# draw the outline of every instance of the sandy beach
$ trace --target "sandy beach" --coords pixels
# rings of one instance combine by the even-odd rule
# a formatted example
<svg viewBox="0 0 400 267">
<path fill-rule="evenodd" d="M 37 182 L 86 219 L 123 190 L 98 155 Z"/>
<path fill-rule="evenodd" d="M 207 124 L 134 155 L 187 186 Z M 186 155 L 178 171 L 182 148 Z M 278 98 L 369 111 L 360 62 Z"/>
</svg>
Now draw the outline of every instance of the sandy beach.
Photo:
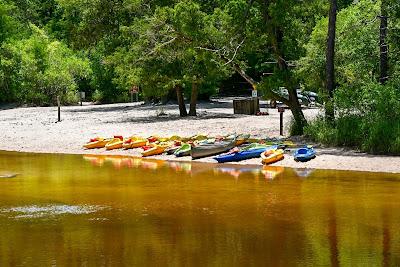
<svg viewBox="0 0 400 267">
<path fill-rule="evenodd" d="M 248 133 L 257 138 L 275 137 L 279 138 L 279 113 L 274 109 L 268 109 L 269 116 L 260 116 L 234 115 L 231 99 L 225 99 L 206 103 L 200 103 L 198 109 L 198 117 L 179 118 L 177 106 L 173 104 L 160 106 L 146 105 L 142 103 L 131 103 L 104 105 L 92 105 L 87 103 L 83 106 L 62 107 L 61 114 L 61 122 L 57 122 L 57 107 L 39 107 L 0 109 L 0 137 L 2 141 L 0 145 L 0 150 L 12 151 L 46 153 L 89 154 L 104 154 L 140 156 L 140 149 L 125 151 L 120 150 L 108 151 L 103 149 L 87 151 L 82 148 L 83 144 L 92 137 L 99 136 L 107 137 L 115 135 L 129 136 L 134 135 L 148 136 L 152 135 L 167 136 L 175 135 L 188 136 L 197 134 L 218 135 L 230 133 Z M 284 160 L 274 165 L 286 167 L 347 170 L 400 173 L 400 157 L 390 156 L 377 156 L 339 148 L 324 148 L 314 143 L 318 154 L 317 158 L 307 163 L 298 163 L 293 160 L 291 149 L 286 154 Z M 316 108 L 303 110 L 308 119 L 315 118 L 320 111 Z M 288 109 L 284 114 L 285 134 L 288 135 L 288 127 L 291 117 L 291 113 Z M 240 162 L 239 164 L 261 164 L 259 158 Z M 153 158 L 163 159 L 178 160 L 174 157 L 161 155 Z M 211 158 L 206 158 L 199 161 L 206 162 L 216 162 Z M 164 116 L 156 116 L 162 111 L 167 114 Z M 186 161 L 191 159 L 188 157 L 178 159 Z M 267 111 L 264 104 L 261 111 Z M 298 140 L 298 146 L 305 143 Z"/>
</svg>

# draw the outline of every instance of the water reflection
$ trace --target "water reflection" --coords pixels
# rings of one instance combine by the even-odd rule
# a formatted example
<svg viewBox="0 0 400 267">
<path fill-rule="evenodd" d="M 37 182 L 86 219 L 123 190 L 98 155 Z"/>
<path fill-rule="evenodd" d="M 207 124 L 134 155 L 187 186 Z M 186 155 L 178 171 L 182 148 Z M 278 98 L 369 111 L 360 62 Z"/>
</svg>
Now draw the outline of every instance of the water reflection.
<svg viewBox="0 0 400 267">
<path fill-rule="evenodd" d="M 171 266 L 206 265 L 229 266 L 396 266 L 400 265 L 400 213 L 398 206 L 400 199 L 400 175 L 334 171 L 285 169 L 277 167 L 218 165 L 140 159 L 127 157 L 87 156 L 59 155 L 43 155 L 10 153 L 0 152 L 0 172 L 21 173 L 13 179 L 0 179 L 0 266 L 50 266 L 54 265 L 99 266 L 145 266 L 150 265 Z"/>
<path fill-rule="evenodd" d="M 147 159 L 127 156 L 107 155 L 83 155 L 83 160 L 90 162 L 93 166 L 102 167 L 106 162 L 110 162 L 115 169 L 128 168 L 132 168 L 156 170 L 163 168 L 169 168 L 176 172 L 184 172 L 193 176 L 206 172 L 213 171 L 216 175 L 220 174 L 227 174 L 237 179 L 244 174 L 250 174 L 257 178 L 263 175 L 265 179 L 269 180 L 273 179 L 285 171 L 284 167 L 277 166 L 245 166 L 229 164 L 213 164 L 192 162 L 176 161 L 168 161 L 152 159 Z M 312 173 L 312 170 L 308 170 L 306 169 L 302 170 L 295 170 L 299 177 L 305 177 Z"/>
</svg>

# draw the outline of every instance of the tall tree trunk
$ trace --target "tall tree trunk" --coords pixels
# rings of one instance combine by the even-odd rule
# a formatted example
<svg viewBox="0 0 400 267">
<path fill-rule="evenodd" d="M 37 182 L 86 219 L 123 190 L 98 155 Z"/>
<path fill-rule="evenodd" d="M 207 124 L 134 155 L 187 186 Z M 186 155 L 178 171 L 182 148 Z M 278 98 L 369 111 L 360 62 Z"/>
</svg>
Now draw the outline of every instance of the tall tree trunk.
<svg viewBox="0 0 400 267">
<path fill-rule="evenodd" d="M 386 42 L 388 23 L 388 21 L 387 0 L 382 0 L 381 2 L 380 31 L 380 82 L 381 84 L 385 84 L 388 80 L 388 46 Z"/>
<path fill-rule="evenodd" d="M 197 116 L 196 108 L 198 96 L 198 83 L 195 81 L 192 82 L 191 100 L 190 105 L 189 116 Z"/>
<path fill-rule="evenodd" d="M 270 0 L 264 0 L 264 10 L 263 15 L 264 19 L 270 38 L 271 45 L 273 54 L 276 60 L 279 71 L 285 75 L 285 86 L 288 91 L 289 97 L 288 101 L 284 101 L 289 107 L 293 115 L 295 126 L 294 124 L 291 130 L 291 134 L 298 135 L 302 135 L 304 128 L 307 124 L 307 120 L 306 120 L 297 96 L 297 92 L 296 88 L 298 84 L 291 71 L 285 59 L 285 55 L 282 47 L 284 34 L 282 30 L 279 26 L 274 25 L 271 17 L 268 12 L 270 3 Z"/>
<path fill-rule="evenodd" d="M 175 88 L 177 96 L 178 103 L 179 107 L 180 115 L 182 117 L 186 117 L 188 115 L 187 112 L 184 100 L 182 88 L 180 85 L 176 85 Z"/>
<path fill-rule="evenodd" d="M 330 3 L 329 19 L 328 30 L 327 42 L 326 59 L 326 88 L 328 96 L 328 100 L 325 106 L 325 116 L 328 121 L 333 122 L 334 120 L 334 107 L 333 98 L 335 87 L 335 70 L 334 66 L 335 50 L 336 25 L 337 11 L 337 0 L 331 0 Z"/>
</svg>

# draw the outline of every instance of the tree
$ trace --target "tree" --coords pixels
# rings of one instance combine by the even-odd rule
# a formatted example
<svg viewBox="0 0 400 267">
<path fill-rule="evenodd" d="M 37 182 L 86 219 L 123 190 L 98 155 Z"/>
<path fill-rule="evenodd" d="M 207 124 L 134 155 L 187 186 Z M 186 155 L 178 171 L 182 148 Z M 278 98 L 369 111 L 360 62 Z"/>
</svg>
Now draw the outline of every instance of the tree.
<svg viewBox="0 0 400 267">
<path fill-rule="evenodd" d="M 389 79 L 388 72 L 389 68 L 388 63 L 389 63 L 388 56 L 389 51 L 388 50 L 388 45 L 386 41 L 387 34 L 388 28 L 388 5 L 387 0 L 381 0 L 381 13 L 379 17 L 380 19 L 380 36 L 379 40 L 380 50 L 380 78 L 379 80 L 381 84 L 385 84 L 388 80 Z"/>
<path fill-rule="evenodd" d="M 127 45 L 119 50 L 110 57 L 110 62 L 116 66 L 118 77 L 115 81 L 126 88 L 133 83 L 140 84 L 144 91 L 146 97 L 162 97 L 168 94 L 173 88 L 176 92 L 181 116 L 187 116 L 186 106 L 185 108 L 183 93 L 190 92 L 191 100 L 189 115 L 195 116 L 198 93 L 214 84 L 225 77 L 224 67 L 215 62 L 212 53 L 196 49 L 203 39 L 203 19 L 204 15 L 197 3 L 189 1 L 183 1 L 171 7 L 159 7 L 150 15 L 136 21 L 130 26 L 124 28 L 124 41 Z"/>
<path fill-rule="evenodd" d="M 304 17 L 305 10 L 304 6 L 296 1 L 271 1 L 261 0 L 257 1 L 231 0 L 219 5 L 212 13 L 207 15 L 205 19 L 206 23 L 206 41 L 198 48 L 215 53 L 223 64 L 229 66 L 246 80 L 252 87 L 263 91 L 266 96 L 281 101 L 290 107 L 294 118 L 293 134 L 302 134 L 306 121 L 297 97 L 297 90 L 299 83 L 294 72 L 295 62 L 303 53 L 300 43 L 303 37 L 299 33 L 311 31 L 313 23 L 308 19 Z M 287 98 L 278 91 L 279 87 L 285 87 L 290 94 Z M 313 6 L 314 10 L 319 10 Z"/>
<path fill-rule="evenodd" d="M 326 88 L 328 96 L 328 100 L 325 107 L 325 111 L 326 117 L 328 121 L 333 122 L 334 120 L 334 107 L 333 98 L 335 87 L 335 70 L 334 66 L 335 50 L 336 27 L 337 9 L 338 8 L 337 4 L 337 0 L 331 0 L 330 3 L 329 17 L 328 30 L 327 40 L 326 59 Z"/>
</svg>

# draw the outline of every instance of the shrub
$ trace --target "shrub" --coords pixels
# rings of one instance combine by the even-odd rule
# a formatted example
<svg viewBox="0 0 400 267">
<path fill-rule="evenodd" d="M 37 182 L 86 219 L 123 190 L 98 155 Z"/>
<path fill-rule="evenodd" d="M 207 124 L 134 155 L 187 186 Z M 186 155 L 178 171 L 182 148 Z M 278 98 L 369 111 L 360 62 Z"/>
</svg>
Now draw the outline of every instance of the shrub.
<svg viewBox="0 0 400 267">
<path fill-rule="evenodd" d="M 77 81 L 90 75 L 90 67 L 88 61 L 78 57 L 64 44 L 60 42 L 50 40 L 44 32 L 32 25 L 33 32 L 29 38 L 11 41 L 3 45 L 0 54 L 0 59 L 2 63 L 0 66 L 1 79 L 0 83 L 8 89 L 8 97 L 3 101 L 15 101 L 21 103 L 44 106 L 45 105 L 52 105 L 56 103 L 57 96 L 60 96 L 62 101 L 66 104 L 70 104 L 77 101 L 76 92 L 77 86 Z"/>
<path fill-rule="evenodd" d="M 309 124 L 305 130 L 306 135 L 310 137 L 315 141 L 329 145 L 335 145 L 351 147 L 356 147 L 366 152 L 381 154 L 383 153 L 396 154 L 400 154 L 400 90 L 395 87 L 394 83 L 383 86 L 375 83 L 372 83 L 356 89 L 340 88 L 337 92 L 335 97 L 336 105 L 336 119 L 333 125 L 328 123 L 323 118 L 319 118 Z"/>
</svg>

